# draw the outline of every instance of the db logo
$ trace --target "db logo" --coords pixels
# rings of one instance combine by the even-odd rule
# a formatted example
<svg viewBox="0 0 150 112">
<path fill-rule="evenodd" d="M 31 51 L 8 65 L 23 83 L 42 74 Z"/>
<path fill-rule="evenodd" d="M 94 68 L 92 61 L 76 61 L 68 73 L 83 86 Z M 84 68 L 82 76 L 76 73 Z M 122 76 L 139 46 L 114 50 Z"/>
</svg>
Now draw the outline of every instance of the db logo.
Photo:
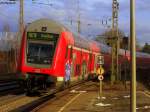
<svg viewBox="0 0 150 112">
<path fill-rule="evenodd" d="M 99 75 L 98 78 L 100 81 L 104 79 L 103 75 Z"/>
</svg>

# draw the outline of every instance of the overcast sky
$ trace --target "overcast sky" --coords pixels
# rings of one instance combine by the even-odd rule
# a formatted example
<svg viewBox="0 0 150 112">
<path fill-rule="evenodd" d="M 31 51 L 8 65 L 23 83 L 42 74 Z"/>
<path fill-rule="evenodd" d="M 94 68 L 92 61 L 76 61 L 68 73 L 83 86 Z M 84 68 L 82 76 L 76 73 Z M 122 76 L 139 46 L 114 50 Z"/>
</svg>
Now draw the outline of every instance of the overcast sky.
<svg viewBox="0 0 150 112">
<path fill-rule="evenodd" d="M 44 18 L 48 18 L 53 19 L 60 22 L 64 24 L 70 28 L 75 31 L 77 30 L 77 23 L 76 23 L 78 16 L 77 4 L 77 0 L 33 0 L 37 2 L 33 4 L 32 0 L 23 0 L 25 1 L 24 5 L 25 5 L 24 9 L 25 15 L 25 22 L 26 24 L 31 22 L 37 19 Z M 86 35 L 91 35 L 91 37 L 100 34 L 105 30 L 108 28 L 100 23 L 102 22 L 100 21 L 105 20 L 111 18 L 112 11 L 111 6 L 112 8 L 112 0 L 79 0 L 79 6 L 80 12 L 79 10 L 81 21 L 81 31 L 83 35 L 88 36 Z M 144 44 L 146 42 L 150 44 L 150 0 L 136 0 L 136 23 L 137 39 L 140 44 Z M 16 2 L 16 4 L 5 4 L 1 3 L 8 0 L 6 0 L 0 0 L 0 31 L 2 31 L 4 25 L 8 24 L 10 27 L 11 31 L 16 32 L 18 31 L 19 8 L 19 2 Z M 120 5 L 119 6 L 119 28 L 123 31 L 124 31 L 126 35 L 129 35 L 130 21 L 130 9 L 129 11 L 130 5 L 130 0 L 118 0 Z M 109 25 L 111 25 L 111 22 L 108 22 Z M 71 18 L 73 22 L 71 25 Z M 51 4 L 53 5 L 48 5 Z"/>
</svg>

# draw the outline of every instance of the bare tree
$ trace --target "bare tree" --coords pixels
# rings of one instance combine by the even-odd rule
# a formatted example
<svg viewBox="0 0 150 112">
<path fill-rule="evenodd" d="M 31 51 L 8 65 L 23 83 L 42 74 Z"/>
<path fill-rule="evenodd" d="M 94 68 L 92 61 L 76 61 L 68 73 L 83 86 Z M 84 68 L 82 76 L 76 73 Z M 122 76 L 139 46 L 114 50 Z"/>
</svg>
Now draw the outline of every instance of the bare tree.
<svg viewBox="0 0 150 112">
<path fill-rule="evenodd" d="M 147 43 L 146 42 L 142 50 L 143 52 L 148 53 L 150 54 L 150 45 Z"/>
<path fill-rule="evenodd" d="M 110 41 L 112 37 L 112 30 L 111 29 L 106 31 L 100 35 L 98 35 L 95 39 L 96 41 L 109 45 L 107 46 L 111 46 L 111 41 Z M 120 40 L 120 45 L 122 43 L 123 39 L 124 36 L 125 38 L 125 33 L 123 31 L 119 30 L 118 33 Z M 122 46 L 121 45 L 121 47 L 122 47 Z"/>
</svg>

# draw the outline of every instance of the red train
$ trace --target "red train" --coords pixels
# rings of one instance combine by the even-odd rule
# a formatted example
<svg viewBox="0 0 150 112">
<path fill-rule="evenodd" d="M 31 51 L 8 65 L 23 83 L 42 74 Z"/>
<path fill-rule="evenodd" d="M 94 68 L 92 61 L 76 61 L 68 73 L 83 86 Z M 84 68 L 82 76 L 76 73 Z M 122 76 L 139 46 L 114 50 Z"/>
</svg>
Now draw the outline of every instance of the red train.
<svg viewBox="0 0 150 112">
<path fill-rule="evenodd" d="M 145 81 L 149 83 L 149 87 L 150 85 L 150 76 L 149 78 L 150 72 L 149 73 L 150 69 L 150 54 L 140 52 L 136 52 L 136 62 L 137 78 L 138 80 L 142 81 L 146 82 Z M 130 55 L 130 51 L 128 50 L 125 51 L 124 49 L 120 49 L 119 52 L 119 71 L 121 75 L 120 74 L 120 79 L 124 80 L 124 76 L 125 72 L 128 72 L 125 74 L 128 74 L 128 80 L 130 80 L 130 61 L 131 63 Z M 104 67 L 106 71 L 105 73 L 108 75 L 106 75 L 110 80 L 111 68 L 111 59 L 112 61 L 111 52 L 111 47 L 109 47 L 103 44 L 99 44 L 99 46 L 101 49 L 101 53 L 104 57 L 105 63 L 104 62 Z M 126 68 L 126 71 L 125 70 Z"/>
<path fill-rule="evenodd" d="M 30 90 L 36 86 L 41 86 L 41 85 L 45 87 L 48 83 L 56 85 L 60 83 L 61 82 L 76 82 L 82 79 L 88 78 L 88 74 L 94 74 L 96 71 L 96 59 L 97 57 L 100 53 L 100 48 L 94 43 L 96 42 L 89 41 L 83 38 L 77 34 L 75 34 L 71 32 L 65 27 L 57 22 L 45 19 L 41 19 L 36 21 L 35 21 L 28 25 L 25 30 L 22 38 L 21 51 L 21 55 L 19 63 L 18 70 L 19 71 L 18 76 L 21 80 L 25 82 L 26 87 Z M 67 69 L 71 75 L 66 77 L 65 73 L 66 75 Z"/>
<path fill-rule="evenodd" d="M 107 71 L 111 71 L 110 70 L 111 61 L 110 48 L 102 44 L 99 44 L 93 41 L 86 40 L 86 39 L 81 37 L 80 35 L 73 33 L 65 27 L 62 25 L 54 21 L 46 19 L 41 19 L 36 21 L 35 21 L 30 24 L 26 27 L 22 38 L 21 51 L 21 55 L 19 59 L 18 74 L 18 79 L 19 77 L 21 83 L 26 87 L 28 91 L 32 91 L 35 87 L 45 88 L 46 86 L 51 85 L 56 86 L 60 84 L 62 85 L 66 85 L 66 83 L 72 83 L 77 82 L 80 80 L 87 79 L 87 77 L 93 77 L 96 72 L 97 61 L 99 56 L 99 55 L 103 54 L 105 58 L 105 62 L 104 66 Z M 146 54 L 141 54 L 141 58 L 140 55 L 139 53 L 139 65 L 144 64 L 143 62 L 147 62 L 148 59 L 148 63 L 150 66 L 150 56 Z M 118 62 L 123 63 L 124 58 L 123 50 L 120 50 L 120 56 L 123 56 Z M 143 55 L 147 56 L 144 60 Z M 127 52 L 127 53 L 129 57 L 129 53 Z"/>
</svg>

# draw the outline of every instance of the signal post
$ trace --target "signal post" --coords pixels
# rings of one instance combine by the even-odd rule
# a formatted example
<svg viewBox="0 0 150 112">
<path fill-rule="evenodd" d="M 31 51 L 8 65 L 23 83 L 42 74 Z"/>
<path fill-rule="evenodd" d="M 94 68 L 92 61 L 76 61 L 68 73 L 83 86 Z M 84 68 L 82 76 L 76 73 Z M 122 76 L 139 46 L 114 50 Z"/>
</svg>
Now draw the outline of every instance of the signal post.
<svg viewBox="0 0 150 112">
<path fill-rule="evenodd" d="M 98 65 L 97 72 L 99 82 L 99 86 L 98 99 L 100 99 L 101 101 L 102 97 L 102 81 L 104 78 L 103 76 L 104 72 L 104 68 L 102 66 L 104 63 L 104 57 L 100 55 L 99 57 L 98 55 L 98 59 L 97 64 Z"/>
</svg>

